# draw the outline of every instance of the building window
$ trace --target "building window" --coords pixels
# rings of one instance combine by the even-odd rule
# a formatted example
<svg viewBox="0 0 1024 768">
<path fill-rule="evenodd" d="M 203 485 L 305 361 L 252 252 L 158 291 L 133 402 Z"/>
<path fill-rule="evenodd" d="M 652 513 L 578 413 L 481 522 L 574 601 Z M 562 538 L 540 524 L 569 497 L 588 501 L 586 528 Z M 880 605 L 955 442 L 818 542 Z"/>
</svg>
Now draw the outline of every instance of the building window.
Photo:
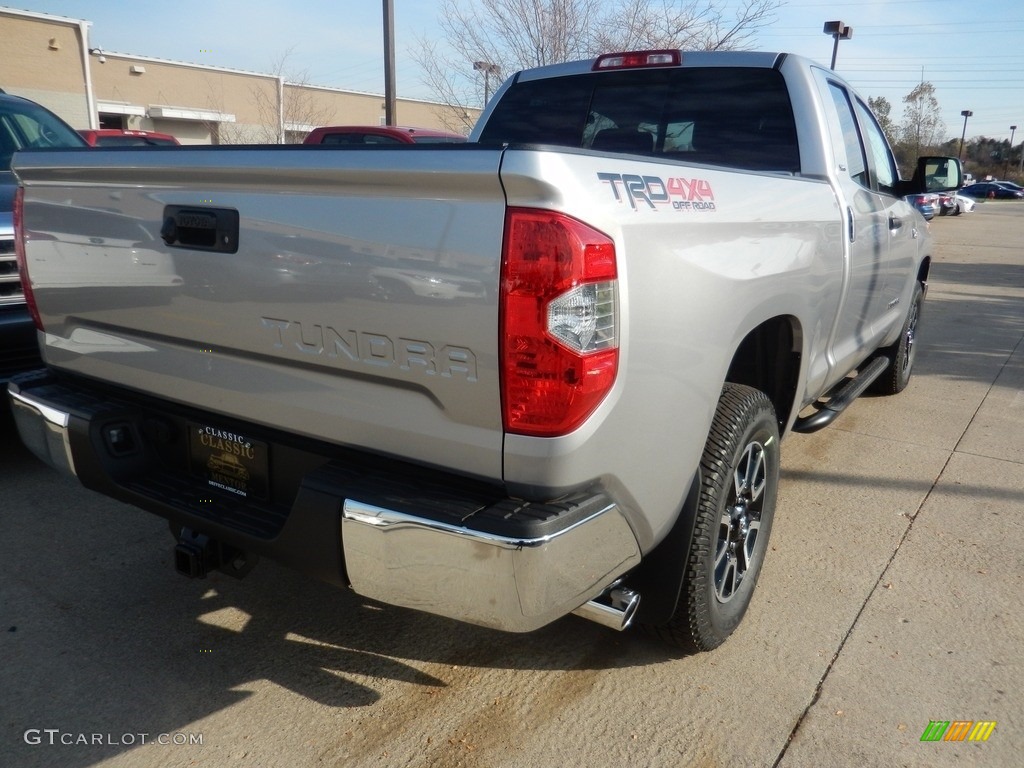
<svg viewBox="0 0 1024 768">
<path fill-rule="evenodd" d="M 126 115 L 106 113 L 101 112 L 99 115 L 99 129 L 111 129 L 126 130 L 125 119 Z"/>
</svg>

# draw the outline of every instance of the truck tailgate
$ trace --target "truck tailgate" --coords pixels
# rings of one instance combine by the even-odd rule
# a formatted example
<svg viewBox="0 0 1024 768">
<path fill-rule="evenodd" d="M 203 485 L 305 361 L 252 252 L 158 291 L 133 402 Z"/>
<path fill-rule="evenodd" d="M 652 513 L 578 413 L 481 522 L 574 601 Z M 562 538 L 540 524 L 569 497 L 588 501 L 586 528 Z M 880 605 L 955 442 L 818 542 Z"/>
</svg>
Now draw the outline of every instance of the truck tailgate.
<svg viewBox="0 0 1024 768">
<path fill-rule="evenodd" d="M 21 153 L 14 167 L 24 187 L 24 224 L 28 270 L 45 330 L 44 357 L 49 365 L 235 418 L 290 429 L 298 434 L 429 463 L 443 455 L 445 466 L 480 477 L 500 478 L 502 433 L 497 365 L 498 323 L 497 289 L 505 205 L 498 174 L 500 150 L 468 147 L 333 150 L 313 147 L 199 148 Z M 213 215 L 229 229 L 236 210 L 237 230 L 209 241 L 202 229 Z M 177 223 L 179 234 L 193 224 L 200 237 L 168 235 L 168 218 Z"/>
</svg>

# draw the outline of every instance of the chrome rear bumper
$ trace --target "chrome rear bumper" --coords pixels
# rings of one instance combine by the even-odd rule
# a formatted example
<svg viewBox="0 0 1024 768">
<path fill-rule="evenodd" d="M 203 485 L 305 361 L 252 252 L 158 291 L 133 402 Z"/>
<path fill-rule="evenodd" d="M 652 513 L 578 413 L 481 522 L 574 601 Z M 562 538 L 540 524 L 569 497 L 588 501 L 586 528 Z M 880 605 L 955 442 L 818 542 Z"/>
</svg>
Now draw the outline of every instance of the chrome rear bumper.
<svg viewBox="0 0 1024 768">
<path fill-rule="evenodd" d="M 385 603 L 409 607 L 505 631 L 520 632 L 532 631 L 583 606 L 603 592 L 614 580 L 640 563 L 641 551 L 620 509 L 611 502 L 571 526 L 550 535 L 529 539 L 515 539 L 453 526 L 346 499 L 342 515 L 342 540 L 347 573 L 353 589 L 359 594 Z"/>
<path fill-rule="evenodd" d="M 33 454 L 46 463 L 64 473 L 74 475 L 75 471 L 70 447 L 68 429 L 70 415 L 21 392 L 17 384 L 11 381 L 8 387 L 13 416 L 21 439 Z"/>
<path fill-rule="evenodd" d="M 506 631 L 527 633 L 572 612 L 618 630 L 630 623 L 640 596 L 618 587 L 617 580 L 641 562 L 640 547 L 619 505 L 602 491 L 583 492 L 545 504 L 508 499 L 492 488 L 489 495 L 460 486 L 460 479 L 420 467 L 413 475 L 386 460 L 370 482 L 360 467 L 348 462 L 331 462 L 297 480 L 297 492 L 282 512 L 280 525 L 257 536 L 233 526 L 228 517 L 203 518 L 215 506 L 220 512 L 225 500 L 189 511 L 184 500 L 195 491 L 193 478 L 162 475 L 156 491 L 148 492 L 139 479 L 167 470 L 156 464 L 147 447 L 125 458 L 104 454 L 103 432 L 111 407 L 117 424 L 132 423 L 132 434 L 143 436 L 142 417 L 131 412 L 132 403 L 89 392 L 86 386 L 61 386 L 40 378 L 8 385 L 14 416 L 22 441 L 38 458 L 93 489 L 148 510 L 243 551 L 264 555 L 340 585 L 346 583 L 364 597 Z M 249 500 L 230 500 L 241 506 L 238 518 L 251 522 Z"/>
</svg>

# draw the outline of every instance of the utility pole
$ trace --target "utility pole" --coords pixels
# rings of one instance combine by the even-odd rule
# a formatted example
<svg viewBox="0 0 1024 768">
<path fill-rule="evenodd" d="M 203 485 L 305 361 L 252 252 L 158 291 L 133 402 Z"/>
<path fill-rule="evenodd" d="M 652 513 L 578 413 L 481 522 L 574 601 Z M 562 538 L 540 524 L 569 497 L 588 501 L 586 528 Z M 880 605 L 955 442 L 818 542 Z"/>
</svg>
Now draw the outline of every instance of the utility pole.
<svg viewBox="0 0 1024 768">
<path fill-rule="evenodd" d="M 1017 127 L 1016 125 L 1010 125 L 1011 135 L 1009 145 L 1009 149 L 1004 167 L 1004 177 L 1007 175 L 1010 162 L 1012 162 L 1013 144 L 1014 135 Z"/>
<path fill-rule="evenodd" d="M 1022 142 L 1021 151 L 1021 156 L 1018 167 L 1018 174 L 1024 174 L 1024 142 Z M 1012 152 L 1012 136 L 1011 138 L 1011 154 Z"/>
<path fill-rule="evenodd" d="M 383 0 L 384 53 L 385 87 L 385 125 L 392 126 L 396 124 L 395 66 L 394 37 L 394 11 L 393 0 Z"/>
</svg>

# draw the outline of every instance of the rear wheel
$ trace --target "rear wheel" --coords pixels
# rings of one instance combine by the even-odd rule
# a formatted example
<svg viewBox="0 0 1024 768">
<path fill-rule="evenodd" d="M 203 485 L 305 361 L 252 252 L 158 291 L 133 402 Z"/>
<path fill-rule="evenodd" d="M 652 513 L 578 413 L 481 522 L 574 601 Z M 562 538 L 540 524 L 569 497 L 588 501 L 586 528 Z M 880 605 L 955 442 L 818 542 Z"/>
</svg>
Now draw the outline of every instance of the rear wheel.
<svg viewBox="0 0 1024 768">
<path fill-rule="evenodd" d="M 907 316 L 899 337 L 894 344 L 879 350 L 877 354 L 890 358 L 890 367 L 870 385 L 869 391 L 883 395 L 893 395 L 902 392 L 909 383 L 917 351 L 917 331 L 923 305 L 923 289 L 921 283 L 916 282 Z"/>
<path fill-rule="evenodd" d="M 775 508 L 779 474 L 779 431 L 774 407 L 764 393 L 746 386 L 725 384 L 701 461 L 702 486 L 683 587 L 675 614 L 667 624 L 654 630 L 666 641 L 688 650 L 708 651 L 723 643 L 738 625 L 750 603 L 766 551 Z"/>
</svg>

